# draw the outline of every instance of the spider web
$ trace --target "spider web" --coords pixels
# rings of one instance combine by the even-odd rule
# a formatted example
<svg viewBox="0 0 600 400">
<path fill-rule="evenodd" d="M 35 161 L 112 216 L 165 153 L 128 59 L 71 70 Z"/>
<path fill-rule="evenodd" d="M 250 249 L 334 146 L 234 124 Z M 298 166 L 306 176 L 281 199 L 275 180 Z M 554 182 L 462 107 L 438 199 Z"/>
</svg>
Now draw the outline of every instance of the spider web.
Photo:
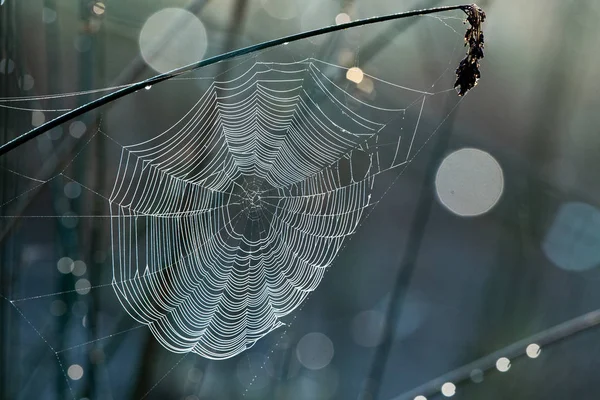
<svg viewBox="0 0 600 400">
<path fill-rule="evenodd" d="M 242 76 L 226 81 L 214 81 L 188 112 L 174 125 L 152 139 L 122 148 L 117 177 L 110 197 L 112 218 L 113 284 L 123 307 L 138 321 L 148 325 L 157 339 L 169 350 L 183 353 L 191 351 L 210 358 L 224 358 L 236 355 L 282 324 L 280 318 L 290 313 L 316 288 L 347 237 L 353 233 L 371 200 L 376 174 L 406 164 L 412 147 L 400 155 L 402 137 L 412 143 L 418 129 L 418 118 L 409 135 L 399 135 L 395 141 L 383 146 L 396 146 L 391 160 L 381 156 L 380 134 L 387 121 L 406 111 L 375 108 L 353 97 L 330 80 L 319 68 L 328 65 L 313 58 L 289 64 L 256 62 Z M 373 109 L 371 118 L 377 117 L 381 122 L 361 116 L 348 106 L 351 101 Z M 413 91 L 421 100 L 415 103 L 422 110 L 427 94 Z"/>
<path fill-rule="evenodd" d="M 36 324 L 34 307 L 28 310 L 26 303 L 81 291 L 77 289 L 21 294 L 5 297 L 55 354 L 66 377 L 61 354 L 147 325 L 155 339 L 170 352 L 186 354 L 192 352 L 211 359 L 226 359 L 240 354 L 274 330 L 289 323 L 284 319 L 295 311 L 319 285 L 329 266 L 395 181 L 422 150 L 445 118 L 423 129 L 423 116 L 439 114 L 440 108 L 453 109 L 458 101 L 452 87 L 462 36 L 448 25 L 457 19 L 426 18 L 454 33 L 440 54 L 432 52 L 434 71 L 428 74 L 402 61 L 392 79 L 383 79 L 356 69 L 314 56 L 298 57 L 298 48 L 290 45 L 240 58 L 228 64 L 189 74 L 120 100 L 114 110 L 102 110 L 103 119 L 88 135 L 79 150 L 49 178 L 25 170 L 7 169 L 3 172 L 34 185 L 2 203 L 7 223 L 16 217 L 11 207 L 49 185 L 73 182 L 81 186 L 89 202 L 100 202 L 105 211 L 99 214 L 25 215 L 23 219 L 99 220 L 109 223 L 111 280 L 92 282 L 88 290 L 112 288 L 123 309 L 140 325 L 85 342 L 81 340 L 63 349 Z M 187 108 L 164 105 L 162 125 L 133 129 L 112 124 L 131 102 L 164 95 L 193 99 Z M 91 157 L 98 145 L 108 149 L 105 161 L 108 167 L 106 183 L 79 177 L 75 167 Z M 4 105 L 17 101 L 40 102 L 89 95 L 93 91 L 43 97 L 2 99 Z M 426 85 L 412 85 L 417 80 L 426 80 Z M 143 118 L 144 110 L 133 116 Z M 353 63 L 362 65 L 357 55 Z M 43 107 L 60 112 L 62 108 Z"/>
</svg>

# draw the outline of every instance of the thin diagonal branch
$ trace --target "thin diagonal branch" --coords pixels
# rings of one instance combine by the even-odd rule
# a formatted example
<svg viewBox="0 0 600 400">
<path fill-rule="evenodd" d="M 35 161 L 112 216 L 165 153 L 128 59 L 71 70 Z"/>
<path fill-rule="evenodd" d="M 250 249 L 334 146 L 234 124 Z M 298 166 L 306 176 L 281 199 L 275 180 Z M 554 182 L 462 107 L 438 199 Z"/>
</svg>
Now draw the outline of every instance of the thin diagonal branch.
<svg viewBox="0 0 600 400">
<path fill-rule="evenodd" d="M 253 45 L 218 55 L 153 77 L 133 84 L 104 96 L 70 111 L 31 130 L 0 146 L 0 156 L 1 156 L 51 129 L 90 111 L 137 91 L 191 71 L 226 60 L 262 50 L 316 36 L 355 27 L 417 16 L 433 14 L 456 10 L 461 10 L 469 14 L 475 5 L 456 5 L 426 9 L 386 15 L 353 21 L 345 24 L 335 25 L 291 35 Z"/>
<path fill-rule="evenodd" d="M 508 357 L 511 361 L 526 355 L 526 349 L 529 344 L 537 344 L 543 349 L 551 346 L 578 334 L 591 329 L 596 328 L 600 325 L 600 308 L 585 314 L 547 329 L 531 336 L 513 343 L 506 347 L 485 356 L 481 358 L 438 377 L 403 394 L 393 398 L 392 400 L 411 400 L 416 396 L 420 395 L 427 396 L 432 396 L 439 392 L 442 384 L 446 382 L 452 382 L 456 384 L 469 380 L 472 370 L 479 370 L 483 372 L 495 368 L 496 361 L 501 357 Z"/>
</svg>

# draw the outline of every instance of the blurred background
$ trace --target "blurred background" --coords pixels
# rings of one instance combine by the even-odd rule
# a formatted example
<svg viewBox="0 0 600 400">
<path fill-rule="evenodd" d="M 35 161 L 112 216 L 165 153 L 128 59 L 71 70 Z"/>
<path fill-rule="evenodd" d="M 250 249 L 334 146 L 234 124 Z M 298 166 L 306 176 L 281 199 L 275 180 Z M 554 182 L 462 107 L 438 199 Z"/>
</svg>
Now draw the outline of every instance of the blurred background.
<svg viewBox="0 0 600 400">
<path fill-rule="evenodd" d="M 600 76 L 598 47 L 600 2 L 582 0 L 480 1 L 486 13 L 486 51 L 480 84 L 460 102 L 453 91 L 426 105 L 420 125 L 426 134 L 416 141 L 423 148 L 404 172 L 383 178 L 387 192 L 331 266 L 316 291 L 286 321 L 289 327 L 272 332 L 247 351 L 223 362 L 170 353 L 124 311 L 111 288 L 112 271 L 109 214 L 104 198 L 114 181 L 119 153 L 95 140 L 99 128 L 123 144 L 134 143 L 172 125 L 229 63 L 197 71 L 194 82 L 164 82 L 67 123 L 0 158 L 0 353 L 0 395 L 2 399 L 430 399 L 594 399 L 600 396 L 596 372 L 600 366 L 600 291 L 600 181 L 597 177 L 600 145 Z M 223 52 L 298 32 L 383 14 L 455 4 L 446 0 L 391 1 L 329 0 L 193 0 L 114 1 L 0 0 L 0 139 L 2 143 L 106 92 L 88 92 L 125 85 Z M 357 28 L 284 46 L 260 57 L 291 61 L 314 57 L 419 90 L 452 88 L 454 68 L 463 56 L 464 13 L 454 12 Z M 364 99 L 394 107 L 394 96 L 385 97 L 350 73 L 339 78 Z"/>
</svg>

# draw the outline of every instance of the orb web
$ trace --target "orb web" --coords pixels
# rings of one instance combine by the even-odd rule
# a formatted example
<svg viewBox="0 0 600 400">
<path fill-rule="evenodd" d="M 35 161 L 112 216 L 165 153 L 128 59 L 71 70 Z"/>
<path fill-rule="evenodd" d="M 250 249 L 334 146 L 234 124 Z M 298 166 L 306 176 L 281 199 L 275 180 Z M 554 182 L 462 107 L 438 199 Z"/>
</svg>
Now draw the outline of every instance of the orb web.
<svg viewBox="0 0 600 400">
<path fill-rule="evenodd" d="M 371 195 L 378 173 L 404 164 L 409 154 L 399 155 L 402 134 L 382 147 L 396 147 L 392 159 L 381 157 L 379 140 L 387 121 L 404 115 L 406 109 L 387 109 L 368 105 L 343 89 L 322 71 L 328 67 L 341 75 L 345 70 L 314 59 L 288 63 L 257 62 L 234 79 L 213 81 L 187 113 L 166 131 L 139 143 L 123 146 L 111 197 L 113 263 L 113 286 L 122 305 L 133 318 L 147 325 L 163 346 L 174 352 L 194 352 L 208 358 L 218 359 L 231 357 L 250 347 L 259 339 L 283 324 L 281 318 L 289 314 L 316 288 L 347 237 L 353 234 L 371 200 Z M 417 108 L 424 105 L 426 93 L 411 90 Z M 352 109 L 352 103 L 361 105 L 361 114 Z"/>
</svg>

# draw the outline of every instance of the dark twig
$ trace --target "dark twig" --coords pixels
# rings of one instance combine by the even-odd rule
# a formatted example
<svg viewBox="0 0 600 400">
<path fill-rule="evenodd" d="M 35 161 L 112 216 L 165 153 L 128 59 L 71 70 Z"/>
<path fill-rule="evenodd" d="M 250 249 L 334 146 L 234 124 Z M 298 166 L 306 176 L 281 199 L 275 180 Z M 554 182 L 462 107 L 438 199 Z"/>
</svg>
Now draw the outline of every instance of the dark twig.
<svg viewBox="0 0 600 400">
<path fill-rule="evenodd" d="M 187 72 L 226 60 L 280 45 L 350 28 L 416 16 L 427 15 L 456 10 L 463 10 L 469 17 L 473 12 L 474 8 L 481 10 L 478 6 L 470 5 L 456 5 L 391 14 L 358 20 L 343 24 L 330 26 L 287 36 L 253 45 L 218 55 L 153 77 L 136 83 L 101 97 L 72 110 L 31 130 L 0 146 L 0 156 L 5 154 L 34 138 L 52 129 L 85 113 L 100 107 L 134 92 L 181 75 Z M 478 11 L 475 20 L 481 21 L 481 15 Z"/>
</svg>

